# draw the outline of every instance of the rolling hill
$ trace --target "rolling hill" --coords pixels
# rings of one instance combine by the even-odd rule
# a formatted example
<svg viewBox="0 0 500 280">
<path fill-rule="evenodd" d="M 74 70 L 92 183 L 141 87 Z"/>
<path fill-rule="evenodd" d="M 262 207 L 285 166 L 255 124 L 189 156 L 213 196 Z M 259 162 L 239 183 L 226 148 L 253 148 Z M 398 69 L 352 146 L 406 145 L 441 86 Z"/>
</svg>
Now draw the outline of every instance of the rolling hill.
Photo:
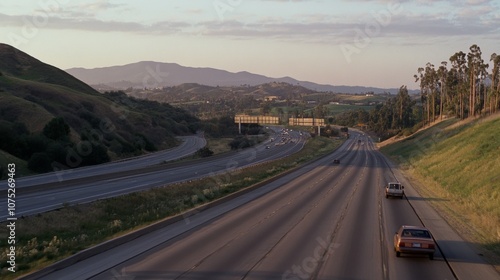
<svg viewBox="0 0 500 280">
<path fill-rule="evenodd" d="M 169 87 L 176 86 L 187 83 L 195 83 L 214 87 L 219 86 L 239 86 L 243 85 L 254 86 L 274 82 L 282 82 L 294 85 L 299 85 L 314 91 L 342 93 L 364 93 L 368 92 L 381 93 L 388 92 L 396 94 L 399 89 L 385 89 L 372 87 L 352 86 L 338 86 L 319 84 L 306 81 L 300 81 L 290 77 L 273 78 L 251 73 L 245 71 L 234 73 L 223 70 L 211 68 L 203 68 L 187 67 L 174 63 L 164 63 L 149 61 L 144 61 L 120 66 L 116 66 L 90 69 L 80 68 L 73 68 L 65 70 L 70 74 L 80 79 L 95 88 L 108 90 L 111 88 L 119 89 L 134 88 L 144 88 Z"/>
<path fill-rule="evenodd" d="M 52 140 L 44 136 L 44 127 L 55 118 L 62 118 L 69 128 L 69 139 L 57 142 L 65 151 L 76 147 L 84 141 L 91 141 L 95 150 L 103 150 L 112 158 L 120 158 L 143 153 L 148 150 L 172 147 L 176 144 L 175 136 L 189 134 L 195 131 L 199 120 L 181 109 L 165 104 L 131 98 L 122 93 L 103 94 L 63 71 L 40 61 L 8 45 L 0 44 L 0 135 L 1 149 L 27 161 L 35 153 L 46 152 L 43 148 L 37 149 L 33 141 L 46 148 L 50 144 L 57 144 Z M 32 147 L 32 154 L 26 154 L 26 147 Z M 60 157 L 65 157 L 58 152 Z"/>
<path fill-rule="evenodd" d="M 206 101 L 213 102 L 219 100 L 228 101 L 234 99 L 240 99 L 245 96 L 251 96 L 257 99 L 262 99 L 266 96 L 276 96 L 283 100 L 290 99 L 290 100 L 297 99 L 302 95 L 310 95 L 316 92 L 301 86 L 284 83 L 272 82 L 253 86 L 244 86 L 218 87 L 203 85 L 192 83 L 188 83 L 156 90 L 133 90 L 129 89 L 125 92 L 133 97 L 161 102 L 170 103 Z"/>
</svg>

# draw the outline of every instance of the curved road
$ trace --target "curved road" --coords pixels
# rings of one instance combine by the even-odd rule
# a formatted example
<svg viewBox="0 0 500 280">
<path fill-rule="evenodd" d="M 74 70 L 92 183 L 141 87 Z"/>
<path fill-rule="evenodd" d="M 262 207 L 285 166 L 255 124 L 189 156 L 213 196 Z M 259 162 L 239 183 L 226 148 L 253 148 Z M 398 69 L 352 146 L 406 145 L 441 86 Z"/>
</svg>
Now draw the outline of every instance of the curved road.
<svg viewBox="0 0 500 280">
<path fill-rule="evenodd" d="M 385 199 L 383 186 L 389 181 L 402 179 L 399 174 L 388 166 L 385 159 L 364 136 L 354 134 L 353 138 L 331 155 L 302 168 L 254 191 L 141 237 L 46 276 L 40 279 L 205 279 L 455 279 L 454 272 L 459 279 L 498 279 L 498 275 L 488 265 L 469 258 L 473 251 L 465 249 L 451 260 L 446 261 L 439 250 L 432 261 L 425 256 L 406 256 L 396 258 L 392 245 L 393 234 L 401 224 L 421 225 L 427 218 L 431 219 L 430 208 L 423 199 L 419 198 L 409 184 L 405 186 L 409 195 L 407 199 Z M 445 244 L 451 234 L 443 235 L 449 227 L 442 219 L 432 218 L 430 225 L 438 244 Z M 412 201 L 425 203 L 421 209 L 414 210 L 417 206 Z M 340 165 L 332 164 L 333 159 L 340 159 Z"/>
<path fill-rule="evenodd" d="M 216 157 L 181 163 L 133 170 L 127 169 L 118 173 L 106 173 L 101 176 L 91 175 L 61 182 L 62 186 L 52 187 L 50 183 L 48 185 L 31 192 L 16 194 L 16 216 L 23 216 L 31 215 L 60 208 L 67 204 L 71 205 L 90 202 L 96 200 L 166 185 L 178 182 L 190 180 L 230 171 L 234 169 L 284 157 L 299 151 L 303 148 L 307 136 L 301 135 L 297 132 L 292 132 L 287 136 L 278 136 L 274 142 L 267 141 L 260 145 L 233 153 Z M 7 209 L 7 201 L 0 201 L 0 209 Z M 8 216 L 6 210 L 0 214 L 0 219 L 5 220 Z M 20 179 L 16 186 L 21 187 L 23 183 Z M 95 172 L 102 172 L 96 167 Z M 291 141 L 283 140 L 282 139 L 295 139 Z M 279 145 L 270 145 L 277 142 Z"/>
<path fill-rule="evenodd" d="M 17 188 L 23 188 L 43 184 L 53 183 L 100 175 L 142 168 L 163 163 L 163 162 L 176 160 L 193 154 L 199 149 L 206 145 L 206 140 L 200 135 L 195 136 L 178 137 L 183 141 L 180 145 L 174 148 L 141 156 L 132 158 L 98 165 L 58 171 L 45 174 L 30 176 L 17 179 Z M 0 190 L 7 187 L 6 181 L 0 181 Z"/>
</svg>

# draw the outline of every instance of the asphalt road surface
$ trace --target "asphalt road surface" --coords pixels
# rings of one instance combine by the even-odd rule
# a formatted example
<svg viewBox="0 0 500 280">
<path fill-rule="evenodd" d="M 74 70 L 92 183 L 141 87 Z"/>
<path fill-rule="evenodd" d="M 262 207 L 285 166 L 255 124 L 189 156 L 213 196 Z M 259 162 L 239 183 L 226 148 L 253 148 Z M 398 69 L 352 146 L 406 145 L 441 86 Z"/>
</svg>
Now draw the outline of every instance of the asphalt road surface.
<svg viewBox="0 0 500 280">
<path fill-rule="evenodd" d="M 269 140 L 258 146 L 221 156 L 177 164 L 136 169 L 129 169 L 126 165 L 113 168 L 113 173 L 109 170 L 100 176 L 92 172 L 90 175 L 60 182 L 56 187 L 52 187 L 50 182 L 35 191 L 16 194 L 16 217 L 31 215 L 56 209 L 68 205 L 80 204 L 142 190 L 159 187 L 178 182 L 190 180 L 231 171 L 235 169 L 267 161 L 284 157 L 299 151 L 303 148 L 307 136 L 298 132 L 290 132 L 287 136 L 278 134 L 273 142 Z M 0 215 L 0 219 L 4 221 L 7 217 L 7 201 L 1 200 L 0 209 L 6 209 Z M 16 185 L 18 189 L 23 187 L 23 181 L 19 180 Z M 95 172 L 102 172 L 97 168 Z M 36 185 L 29 188 L 36 188 Z"/>
<path fill-rule="evenodd" d="M 417 216 L 411 201 L 417 197 L 409 185 L 410 199 L 385 199 L 383 186 L 388 182 L 400 179 L 398 173 L 391 169 L 382 155 L 374 149 L 373 144 L 362 135 L 357 135 L 328 157 L 323 158 L 254 191 L 185 219 L 176 223 L 53 273 L 41 279 L 134 279 L 361 279 L 457 279 L 497 279 L 498 275 L 487 265 L 462 261 L 458 265 L 467 269 L 455 269 L 443 257 L 440 251 L 436 252 L 434 261 L 426 256 L 406 256 L 396 258 L 392 243 L 394 232 L 403 224 L 422 225 L 422 217 Z M 431 224 L 440 226 L 439 233 L 434 236 L 441 236 L 446 223 L 436 218 Z M 447 235 L 435 240 L 439 243 L 446 243 Z M 456 254 L 474 254 L 465 250 Z M 340 159 L 340 164 L 333 164 L 333 159 Z"/>
<path fill-rule="evenodd" d="M 17 179 L 17 188 L 26 188 L 42 184 L 54 183 L 88 177 L 137 169 L 160 164 L 167 161 L 171 161 L 185 157 L 193 154 L 199 149 L 206 145 L 206 140 L 200 135 L 194 136 L 178 137 L 183 141 L 180 145 L 174 148 L 137 157 L 125 160 L 117 161 L 99 165 L 84 167 L 73 169 L 61 169 L 61 171 L 38 175 L 25 177 Z M 0 190 L 5 189 L 7 185 L 4 181 L 0 181 Z"/>
</svg>

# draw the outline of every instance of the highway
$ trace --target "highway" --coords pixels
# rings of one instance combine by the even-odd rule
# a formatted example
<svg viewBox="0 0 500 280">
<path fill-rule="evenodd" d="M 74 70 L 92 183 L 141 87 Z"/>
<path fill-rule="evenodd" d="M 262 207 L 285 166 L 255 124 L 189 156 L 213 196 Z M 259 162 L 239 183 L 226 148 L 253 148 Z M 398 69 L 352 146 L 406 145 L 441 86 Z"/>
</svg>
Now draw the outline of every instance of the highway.
<svg viewBox="0 0 500 280">
<path fill-rule="evenodd" d="M 36 190 L 22 193 L 16 195 L 16 213 L 18 217 L 36 214 L 60 208 L 64 205 L 71 205 L 91 202 L 96 200 L 167 185 L 178 182 L 190 180 L 230 171 L 246 166 L 284 157 L 294 153 L 302 149 L 308 136 L 299 134 L 299 132 L 292 132 L 287 136 L 275 135 L 276 140 L 272 143 L 268 140 L 260 145 L 225 155 L 168 165 L 147 166 L 144 168 L 132 169 L 120 162 L 112 168 L 103 168 L 107 166 L 92 167 L 88 176 L 83 176 L 82 172 L 76 170 L 77 178 L 65 180 L 61 182 L 52 182 L 46 183 L 40 187 L 35 185 L 28 188 L 36 188 Z M 0 201 L 0 209 L 7 209 L 6 201 Z M 20 179 L 17 183 L 17 188 L 23 188 L 24 181 Z M 0 219 L 7 219 L 7 211 L 1 213 Z M 49 174 L 43 179 L 54 180 L 55 176 Z M 286 141 L 281 139 L 295 139 L 285 144 Z"/>
<path fill-rule="evenodd" d="M 54 183 L 101 175 L 110 173 L 114 173 L 137 169 L 160 164 L 165 162 L 179 159 L 193 154 L 199 149 L 206 145 L 206 140 L 200 135 L 192 136 L 178 137 L 182 142 L 180 145 L 174 148 L 137 157 L 125 160 L 117 161 L 103 164 L 72 169 L 62 169 L 59 171 L 38 175 L 25 177 L 17 179 L 17 188 L 26 188 L 42 184 Z M 0 190 L 5 189 L 7 185 L 4 181 L 0 181 Z"/>
<path fill-rule="evenodd" d="M 393 169 L 365 136 L 357 135 L 332 154 L 251 192 L 182 220 L 45 276 L 41 279 L 206 279 L 498 279 L 498 274 L 481 260 L 473 259 L 474 249 L 459 246 L 461 251 L 453 252 L 454 248 L 444 248 L 444 254 L 454 255 L 453 260 L 445 260 L 441 251 L 437 250 L 434 261 L 426 256 L 406 256 L 396 258 L 392 243 L 394 233 L 402 224 L 429 225 L 438 245 L 445 244 L 452 238 L 453 230 L 431 210 L 425 199 L 419 197 L 410 184 L 405 184 L 408 198 L 402 199 L 385 199 L 383 186 L 389 181 L 405 181 L 397 170 Z M 332 164 L 333 159 L 340 159 L 340 164 Z M 457 244 L 465 244 L 464 240 L 456 240 Z"/>
</svg>

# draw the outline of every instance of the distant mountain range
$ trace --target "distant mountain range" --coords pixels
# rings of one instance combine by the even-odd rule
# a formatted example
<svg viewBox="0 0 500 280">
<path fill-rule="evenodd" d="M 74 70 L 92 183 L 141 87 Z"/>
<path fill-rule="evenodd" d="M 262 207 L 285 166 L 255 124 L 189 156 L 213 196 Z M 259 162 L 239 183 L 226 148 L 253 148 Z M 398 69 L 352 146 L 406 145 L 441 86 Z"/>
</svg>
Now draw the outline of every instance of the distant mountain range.
<svg viewBox="0 0 500 280">
<path fill-rule="evenodd" d="M 277 78 L 273 78 L 244 71 L 235 73 L 212 68 L 201 68 L 187 67 L 172 63 L 164 63 L 149 61 L 140 62 L 121 66 L 116 66 L 90 69 L 80 68 L 73 68 L 65 70 L 70 74 L 99 90 L 107 90 L 133 88 L 146 88 L 167 87 L 180 85 L 186 83 L 195 83 L 210 86 L 238 86 L 245 85 L 254 86 L 272 82 L 283 82 L 295 85 L 299 85 L 312 90 L 322 92 L 348 93 L 352 94 L 357 93 L 365 93 L 369 92 L 380 93 L 390 92 L 392 94 L 397 94 L 398 88 L 385 89 L 372 87 L 352 86 L 337 86 L 321 84 L 305 81 L 300 81 L 290 77 Z"/>
</svg>

